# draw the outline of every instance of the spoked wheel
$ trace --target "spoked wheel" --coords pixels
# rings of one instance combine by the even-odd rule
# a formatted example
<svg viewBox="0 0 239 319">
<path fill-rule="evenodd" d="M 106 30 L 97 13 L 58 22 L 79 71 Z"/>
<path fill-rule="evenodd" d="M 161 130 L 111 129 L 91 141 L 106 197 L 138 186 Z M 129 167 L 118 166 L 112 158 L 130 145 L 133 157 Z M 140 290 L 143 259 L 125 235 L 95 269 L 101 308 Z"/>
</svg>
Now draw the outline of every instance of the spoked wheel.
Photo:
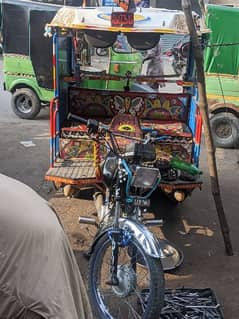
<svg viewBox="0 0 239 319">
<path fill-rule="evenodd" d="M 106 233 L 98 242 L 90 259 L 89 270 L 89 275 L 88 279 L 90 296 L 93 308 L 99 318 L 125 319 L 129 318 L 146 319 L 158 318 L 163 305 L 164 295 L 164 276 L 160 260 L 148 256 L 133 237 L 127 247 L 119 247 L 119 252 L 117 272 L 117 277 L 120 283 L 115 286 L 109 284 L 112 255 L 112 242 Z"/>
</svg>

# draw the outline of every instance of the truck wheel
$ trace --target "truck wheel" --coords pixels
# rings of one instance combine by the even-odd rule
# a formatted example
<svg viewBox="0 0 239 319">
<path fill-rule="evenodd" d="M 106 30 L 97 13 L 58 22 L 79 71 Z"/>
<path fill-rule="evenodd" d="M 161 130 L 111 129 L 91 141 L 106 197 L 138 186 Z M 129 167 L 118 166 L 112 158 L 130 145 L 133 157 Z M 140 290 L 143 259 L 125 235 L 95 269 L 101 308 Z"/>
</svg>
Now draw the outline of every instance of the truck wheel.
<svg viewBox="0 0 239 319">
<path fill-rule="evenodd" d="M 41 109 L 41 106 L 40 101 L 36 94 L 30 89 L 26 88 L 20 88 L 22 89 L 17 89 L 12 95 L 11 101 L 11 105 L 14 112 L 17 116 L 23 119 L 33 119 L 37 116 Z"/>
<path fill-rule="evenodd" d="M 234 114 L 230 113 L 223 112 L 213 115 L 213 116 L 210 121 L 211 125 L 213 138 L 214 140 L 215 146 L 225 148 L 235 148 L 239 146 L 239 120 Z"/>
</svg>

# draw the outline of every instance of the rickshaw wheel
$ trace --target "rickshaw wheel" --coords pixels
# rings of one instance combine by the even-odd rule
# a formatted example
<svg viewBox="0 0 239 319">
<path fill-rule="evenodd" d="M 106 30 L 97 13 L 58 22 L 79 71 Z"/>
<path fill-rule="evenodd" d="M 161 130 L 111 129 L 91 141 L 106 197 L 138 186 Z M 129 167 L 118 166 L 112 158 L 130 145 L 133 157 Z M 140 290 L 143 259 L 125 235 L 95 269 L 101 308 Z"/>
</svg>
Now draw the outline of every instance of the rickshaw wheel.
<svg viewBox="0 0 239 319">
<path fill-rule="evenodd" d="M 20 88 L 22 89 L 17 89 L 12 95 L 11 101 L 11 105 L 14 112 L 17 116 L 23 119 L 33 119 L 37 116 L 41 109 L 41 106 L 39 98 L 37 96 L 31 89 L 27 88 Z"/>
<path fill-rule="evenodd" d="M 69 198 L 73 196 L 75 189 L 73 186 L 74 185 L 66 184 L 63 189 L 64 196 Z"/>
<path fill-rule="evenodd" d="M 56 191 L 62 188 L 63 186 L 63 184 L 59 182 L 52 182 L 52 184 L 54 188 Z"/>
<path fill-rule="evenodd" d="M 177 206 L 179 204 L 179 200 L 178 202 L 174 197 L 172 193 L 169 194 L 165 192 L 163 192 L 164 195 L 168 202 L 169 203 L 174 206 Z"/>
<path fill-rule="evenodd" d="M 239 118 L 237 118 L 234 114 L 225 112 L 224 112 L 213 115 L 210 121 L 211 126 L 212 130 L 212 133 L 215 144 L 217 147 L 228 148 L 237 148 L 239 145 Z"/>
</svg>

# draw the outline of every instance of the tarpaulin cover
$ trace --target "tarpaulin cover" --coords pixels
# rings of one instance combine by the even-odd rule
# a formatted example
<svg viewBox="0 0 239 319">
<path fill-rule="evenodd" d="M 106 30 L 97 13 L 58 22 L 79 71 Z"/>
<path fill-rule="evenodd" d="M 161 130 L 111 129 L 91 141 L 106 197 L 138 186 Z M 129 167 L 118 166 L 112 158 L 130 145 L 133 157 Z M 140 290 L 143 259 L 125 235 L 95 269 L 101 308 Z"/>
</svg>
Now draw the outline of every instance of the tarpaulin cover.
<svg viewBox="0 0 239 319">
<path fill-rule="evenodd" d="M 205 53 L 205 71 L 208 73 L 214 73 L 225 74 L 238 75 L 239 61 L 239 34 L 237 30 L 239 29 L 239 8 L 213 5 L 208 5 L 207 21 L 207 25 L 211 32 L 208 45 L 209 45 Z"/>
<path fill-rule="evenodd" d="M 85 287 L 72 251 L 66 236 L 55 214 L 46 201 L 41 198 L 29 187 L 15 180 L 0 174 L 0 288 L 0 319 L 34 319 L 39 315 L 44 318 L 65 319 L 93 319 Z"/>
</svg>

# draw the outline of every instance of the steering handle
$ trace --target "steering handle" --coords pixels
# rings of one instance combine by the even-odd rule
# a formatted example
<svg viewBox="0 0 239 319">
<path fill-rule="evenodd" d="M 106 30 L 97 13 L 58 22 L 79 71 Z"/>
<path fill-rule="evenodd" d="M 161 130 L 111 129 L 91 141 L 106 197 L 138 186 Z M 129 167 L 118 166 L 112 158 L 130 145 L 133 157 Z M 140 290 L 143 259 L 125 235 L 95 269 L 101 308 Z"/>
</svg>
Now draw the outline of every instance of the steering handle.
<svg viewBox="0 0 239 319">
<path fill-rule="evenodd" d="M 119 133 L 114 132 L 114 133 L 110 131 L 109 126 L 106 125 L 93 119 L 89 119 L 87 120 L 79 116 L 69 113 L 67 117 L 67 119 L 73 119 L 82 123 L 86 125 L 90 134 L 95 134 L 100 130 L 98 129 L 103 129 L 111 134 L 116 136 L 120 136 L 132 140 L 146 144 L 150 142 L 155 142 L 161 140 L 162 140 L 168 136 L 154 137 L 150 137 L 147 139 L 142 139 L 134 137 L 127 136 Z M 193 175 L 197 175 L 202 174 L 202 171 L 197 168 L 197 167 L 190 163 L 188 163 L 176 157 L 171 157 L 168 161 L 171 167 L 177 169 L 183 170 Z"/>
<path fill-rule="evenodd" d="M 68 121 L 69 119 L 73 119 L 87 125 L 88 120 L 85 119 L 79 116 L 75 115 L 71 113 L 70 112 L 67 116 Z"/>
<path fill-rule="evenodd" d="M 86 120 L 86 119 L 74 114 L 70 113 L 69 113 L 67 117 L 67 119 L 73 119 L 86 125 L 89 131 L 89 133 L 97 133 L 99 129 L 102 129 L 106 131 L 110 132 L 109 127 L 106 125 L 96 120 L 92 119 L 90 119 Z"/>
</svg>

